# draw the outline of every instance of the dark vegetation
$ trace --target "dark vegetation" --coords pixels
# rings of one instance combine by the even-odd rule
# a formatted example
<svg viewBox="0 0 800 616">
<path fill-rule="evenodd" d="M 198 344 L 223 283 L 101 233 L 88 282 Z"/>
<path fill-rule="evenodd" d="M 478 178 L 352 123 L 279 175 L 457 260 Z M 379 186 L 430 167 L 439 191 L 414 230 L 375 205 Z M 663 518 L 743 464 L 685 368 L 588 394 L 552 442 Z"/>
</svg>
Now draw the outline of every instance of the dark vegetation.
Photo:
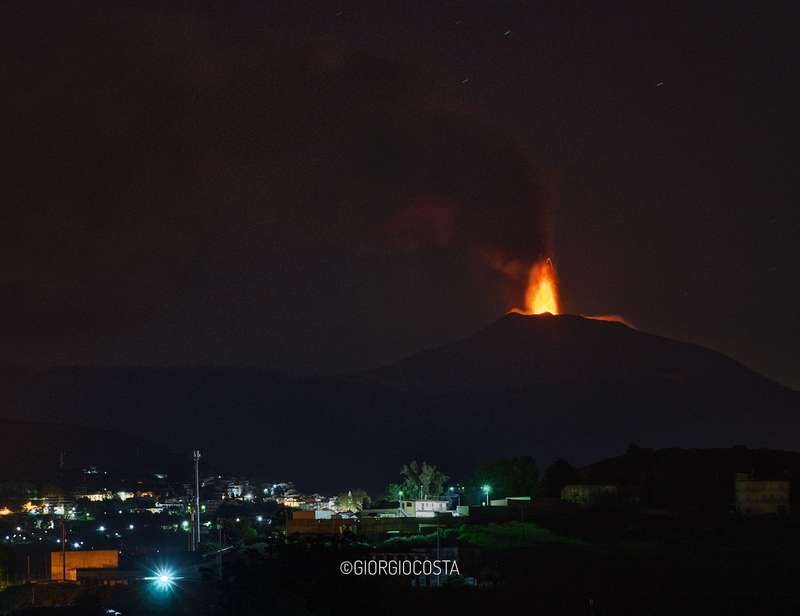
<svg viewBox="0 0 800 616">
<path fill-rule="evenodd" d="M 303 614 L 307 615 L 367 613 L 405 614 L 412 609 L 481 613 L 493 609 L 525 609 L 550 614 L 672 614 L 676 613 L 789 614 L 800 607 L 792 585 L 800 569 L 795 556 L 800 548 L 800 524 L 794 519 L 745 520 L 729 517 L 700 521 L 690 517 L 665 519 L 617 512 L 614 516 L 581 515 L 551 528 L 549 522 L 472 525 L 440 537 L 441 546 L 458 546 L 460 573 L 476 579 L 477 587 L 471 587 L 458 580 L 443 580 L 442 588 L 412 588 L 406 578 L 354 577 L 339 574 L 339 562 L 368 557 L 368 548 L 356 540 L 299 540 L 277 545 L 256 544 L 226 561 L 222 582 L 210 566 L 203 580 L 183 583 L 171 593 L 156 595 L 146 588 L 84 590 L 78 603 L 88 615 L 112 605 L 128 616 L 159 613 L 188 614 Z M 434 549 L 435 539 L 431 535 L 380 546 L 381 551 Z"/>
</svg>

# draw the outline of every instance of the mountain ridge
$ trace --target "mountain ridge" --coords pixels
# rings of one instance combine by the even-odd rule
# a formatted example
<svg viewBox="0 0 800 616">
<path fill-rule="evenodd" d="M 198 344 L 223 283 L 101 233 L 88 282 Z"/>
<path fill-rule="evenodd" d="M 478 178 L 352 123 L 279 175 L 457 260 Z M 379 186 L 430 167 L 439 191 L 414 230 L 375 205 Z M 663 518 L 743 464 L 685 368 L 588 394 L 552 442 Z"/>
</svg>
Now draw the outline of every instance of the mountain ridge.
<svg viewBox="0 0 800 616">
<path fill-rule="evenodd" d="M 600 382 L 621 384 L 662 379 L 680 382 L 711 376 L 718 380 L 731 373 L 763 384 L 788 388 L 763 376 L 725 355 L 707 348 L 635 330 L 619 322 L 594 320 L 576 315 L 524 315 L 510 313 L 470 336 L 457 342 L 422 351 L 383 367 L 351 375 L 402 388 L 432 391 L 474 389 L 479 382 L 486 391 L 526 387 L 531 385 Z M 674 365 L 677 360 L 659 361 L 667 352 L 679 354 L 678 360 L 687 361 L 686 365 Z M 713 373 L 703 375 L 703 367 L 714 366 Z M 532 336 L 540 346 L 527 344 Z M 427 369 L 429 375 L 420 374 Z"/>
<path fill-rule="evenodd" d="M 452 477 L 467 473 L 483 460 L 514 455 L 534 455 L 542 464 L 561 456 L 579 465 L 613 455 L 634 442 L 653 447 L 727 447 L 741 443 L 754 447 L 793 449 L 797 441 L 800 394 L 771 381 L 718 352 L 634 330 L 618 323 L 569 316 L 506 316 L 462 340 L 421 352 L 378 369 L 335 376 L 293 379 L 252 368 L 67 368 L 41 372 L 21 390 L 0 380 L 0 392 L 5 416 L 121 429 L 180 451 L 201 448 L 207 464 L 273 478 L 300 478 L 302 485 L 324 490 L 379 487 L 412 458 L 438 461 Z"/>
</svg>

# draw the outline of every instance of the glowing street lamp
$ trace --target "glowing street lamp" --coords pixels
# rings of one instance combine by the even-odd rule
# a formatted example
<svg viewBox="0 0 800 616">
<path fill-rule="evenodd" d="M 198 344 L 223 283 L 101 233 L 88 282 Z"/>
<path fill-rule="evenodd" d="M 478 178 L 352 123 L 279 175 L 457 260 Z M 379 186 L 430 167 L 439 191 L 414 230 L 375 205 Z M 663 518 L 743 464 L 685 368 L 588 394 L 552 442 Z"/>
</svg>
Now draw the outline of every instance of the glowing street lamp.
<svg viewBox="0 0 800 616">
<path fill-rule="evenodd" d="M 175 582 L 181 578 L 175 575 L 173 570 L 166 568 L 162 568 L 154 571 L 154 575 L 145 577 L 144 579 L 152 582 L 157 590 L 162 591 L 170 590 L 175 584 Z"/>
<path fill-rule="evenodd" d="M 160 587 L 164 588 L 169 587 L 172 583 L 172 576 L 166 573 L 161 573 L 157 578 L 157 583 Z"/>
<path fill-rule="evenodd" d="M 489 504 L 489 495 L 491 491 L 491 486 L 488 484 L 484 484 L 481 488 L 482 492 L 485 494 L 486 498 L 486 506 L 490 505 Z"/>
</svg>

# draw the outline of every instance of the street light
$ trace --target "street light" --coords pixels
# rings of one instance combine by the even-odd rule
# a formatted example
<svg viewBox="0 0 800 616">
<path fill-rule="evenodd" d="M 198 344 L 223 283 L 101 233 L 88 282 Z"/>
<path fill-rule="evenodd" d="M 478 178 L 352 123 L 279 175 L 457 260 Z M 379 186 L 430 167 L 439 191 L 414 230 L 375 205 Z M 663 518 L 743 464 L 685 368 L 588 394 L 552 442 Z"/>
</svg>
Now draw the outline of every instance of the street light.
<svg viewBox="0 0 800 616">
<path fill-rule="evenodd" d="M 177 576 L 176 576 L 174 571 L 168 568 L 160 568 L 153 572 L 155 574 L 144 578 L 145 580 L 152 581 L 156 589 L 162 591 L 170 590 L 175 584 L 176 580 L 183 579 Z"/>
<path fill-rule="evenodd" d="M 481 488 L 481 489 L 486 496 L 486 506 L 489 506 L 489 495 L 491 491 L 491 486 L 488 484 L 484 484 Z"/>
</svg>

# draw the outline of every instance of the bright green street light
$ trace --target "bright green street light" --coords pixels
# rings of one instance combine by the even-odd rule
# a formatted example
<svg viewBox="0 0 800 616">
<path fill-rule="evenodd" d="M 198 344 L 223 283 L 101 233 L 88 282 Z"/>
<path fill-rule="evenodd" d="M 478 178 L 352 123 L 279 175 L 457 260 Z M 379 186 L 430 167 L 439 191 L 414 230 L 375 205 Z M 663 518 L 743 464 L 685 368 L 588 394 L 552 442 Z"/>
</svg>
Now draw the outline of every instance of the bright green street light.
<svg viewBox="0 0 800 616">
<path fill-rule="evenodd" d="M 484 484 L 481 488 L 482 492 L 485 494 L 486 498 L 486 506 L 490 505 L 489 504 L 489 495 L 491 491 L 491 486 L 488 484 Z"/>
</svg>

